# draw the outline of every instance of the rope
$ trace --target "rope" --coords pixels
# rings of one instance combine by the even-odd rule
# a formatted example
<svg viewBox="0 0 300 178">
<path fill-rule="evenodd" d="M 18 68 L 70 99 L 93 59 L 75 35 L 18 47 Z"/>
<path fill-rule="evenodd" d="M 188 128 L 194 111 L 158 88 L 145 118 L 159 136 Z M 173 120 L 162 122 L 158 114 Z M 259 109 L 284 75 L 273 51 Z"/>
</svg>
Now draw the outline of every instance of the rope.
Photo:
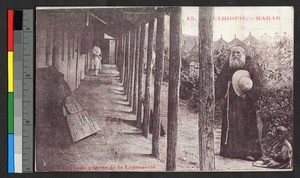
<svg viewBox="0 0 300 178">
<path fill-rule="evenodd" d="M 227 90 L 225 97 L 226 99 L 227 97 L 227 106 L 226 110 L 227 118 L 227 123 L 226 134 L 225 141 L 225 145 L 227 145 L 228 140 L 228 136 L 230 128 L 228 127 L 230 127 L 229 124 L 229 93 L 231 81 L 228 81 L 228 85 Z"/>
</svg>

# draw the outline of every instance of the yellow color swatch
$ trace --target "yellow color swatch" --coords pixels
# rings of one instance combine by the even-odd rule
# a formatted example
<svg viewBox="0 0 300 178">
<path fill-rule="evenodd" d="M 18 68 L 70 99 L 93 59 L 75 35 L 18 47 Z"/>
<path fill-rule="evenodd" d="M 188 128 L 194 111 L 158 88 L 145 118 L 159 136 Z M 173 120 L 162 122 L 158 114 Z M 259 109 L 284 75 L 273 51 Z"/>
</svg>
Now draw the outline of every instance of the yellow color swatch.
<svg viewBox="0 0 300 178">
<path fill-rule="evenodd" d="M 14 70 L 13 61 L 13 51 L 8 51 L 8 92 L 13 92 L 14 88 L 14 77 L 13 75 L 14 73 L 13 68 Z"/>
</svg>

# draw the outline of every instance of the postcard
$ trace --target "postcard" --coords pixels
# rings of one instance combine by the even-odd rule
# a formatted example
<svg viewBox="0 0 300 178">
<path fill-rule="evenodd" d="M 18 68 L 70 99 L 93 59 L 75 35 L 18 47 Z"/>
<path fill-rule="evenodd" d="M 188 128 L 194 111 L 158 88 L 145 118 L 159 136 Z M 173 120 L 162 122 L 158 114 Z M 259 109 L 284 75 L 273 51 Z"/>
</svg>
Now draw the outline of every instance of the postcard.
<svg viewBox="0 0 300 178">
<path fill-rule="evenodd" d="M 37 172 L 192 172 L 283 171 L 291 171 L 293 167 L 293 112 L 294 8 L 285 6 L 219 7 L 173 6 L 150 6 L 142 7 L 132 6 L 86 7 L 37 7 L 36 15 L 35 142 L 35 168 Z"/>
</svg>

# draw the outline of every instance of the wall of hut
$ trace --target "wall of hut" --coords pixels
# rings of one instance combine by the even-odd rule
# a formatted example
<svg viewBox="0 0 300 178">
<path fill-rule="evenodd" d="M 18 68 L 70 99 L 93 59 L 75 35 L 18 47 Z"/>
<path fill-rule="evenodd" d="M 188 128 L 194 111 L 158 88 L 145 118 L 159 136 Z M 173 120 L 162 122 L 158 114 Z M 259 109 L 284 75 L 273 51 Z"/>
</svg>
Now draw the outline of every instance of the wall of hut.
<svg viewBox="0 0 300 178">
<path fill-rule="evenodd" d="M 72 90 L 78 88 L 82 79 L 84 79 L 87 71 L 92 67 L 91 58 L 91 51 L 95 37 L 100 38 L 104 36 L 100 30 L 95 31 L 92 21 L 90 21 L 87 27 L 87 14 L 83 12 L 81 13 L 59 12 L 59 13 L 51 11 L 47 12 L 37 11 L 36 20 L 36 29 L 37 33 L 36 40 L 36 68 L 43 68 L 49 66 L 53 66 L 64 75 L 64 78 Z"/>
</svg>

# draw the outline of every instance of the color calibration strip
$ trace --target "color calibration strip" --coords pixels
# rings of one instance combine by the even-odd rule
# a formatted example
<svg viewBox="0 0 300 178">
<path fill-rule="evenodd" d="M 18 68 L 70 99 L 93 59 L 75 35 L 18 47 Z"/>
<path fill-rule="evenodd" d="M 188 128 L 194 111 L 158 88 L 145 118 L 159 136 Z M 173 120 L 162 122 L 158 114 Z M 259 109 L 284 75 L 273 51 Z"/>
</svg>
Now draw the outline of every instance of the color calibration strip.
<svg viewBox="0 0 300 178">
<path fill-rule="evenodd" d="M 14 74 L 14 151 L 15 173 L 21 173 L 22 171 L 22 109 L 23 111 L 22 104 L 22 78 L 23 50 L 23 36 L 22 25 L 23 17 L 23 13 L 24 12 L 15 10 L 14 13 L 14 51 L 13 55 L 14 61 L 13 60 Z"/>
<path fill-rule="evenodd" d="M 9 173 L 13 173 L 15 172 L 14 155 L 14 84 L 13 77 L 14 79 L 13 73 L 14 75 L 13 66 L 13 60 L 14 40 L 14 11 L 12 10 L 8 10 L 8 171 Z"/>
<path fill-rule="evenodd" d="M 33 172 L 33 150 L 34 146 L 33 141 L 33 107 L 34 101 L 33 94 L 34 90 L 33 86 L 34 82 L 33 61 L 33 10 L 8 10 L 8 172 L 12 173 Z"/>
</svg>

